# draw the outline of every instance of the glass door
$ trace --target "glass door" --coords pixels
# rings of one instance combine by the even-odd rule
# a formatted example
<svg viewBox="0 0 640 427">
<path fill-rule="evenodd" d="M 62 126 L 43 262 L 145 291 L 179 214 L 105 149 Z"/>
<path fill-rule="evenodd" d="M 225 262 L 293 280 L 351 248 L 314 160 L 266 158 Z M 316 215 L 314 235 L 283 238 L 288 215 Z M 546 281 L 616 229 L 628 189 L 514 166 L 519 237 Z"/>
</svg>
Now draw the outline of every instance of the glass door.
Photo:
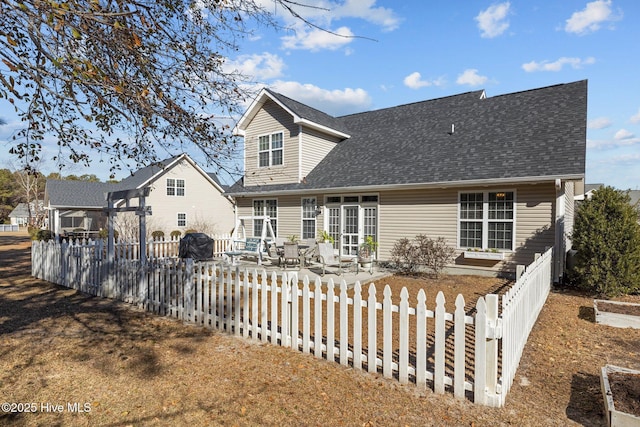
<svg viewBox="0 0 640 427">
<path fill-rule="evenodd" d="M 342 255 L 357 255 L 359 242 L 359 206 L 343 206 L 343 224 Z"/>
</svg>

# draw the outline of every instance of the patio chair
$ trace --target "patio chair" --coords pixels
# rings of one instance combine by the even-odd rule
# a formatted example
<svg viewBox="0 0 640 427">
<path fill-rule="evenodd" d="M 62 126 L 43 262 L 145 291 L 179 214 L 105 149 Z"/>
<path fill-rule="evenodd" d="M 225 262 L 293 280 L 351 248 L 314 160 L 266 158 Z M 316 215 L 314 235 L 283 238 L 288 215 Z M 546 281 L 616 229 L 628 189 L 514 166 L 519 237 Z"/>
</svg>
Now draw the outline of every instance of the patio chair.
<svg viewBox="0 0 640 427">
<path fill-rule="evenodd" d="M 300 262 L 300 257 L 299 248 L 297 243 L 284 243 L 284 251 L 282 259 L 283 259 L 285 269 L 286 269 L 288 261 L 292 261 L 294 264 Z"/>
<path fill-rule="evenodd" d="M 265 241 L 264 244 L 265 244 L 266 252 L 263 256 L 263 258 L 269 260 L 273 266 L 277 260 L 277 265 L 280 266 L 281 264 L 282 259 L 281 255 L 278 251 L 274 242 L 268 243 L 270 242 Z"/>
<path fill-rule="evenodd" d="M 339 275 L 341 275 L 343 267 L 351 267 L 356 259 L 352 257 L 340 257 L 335 255 L 332 243 L 318 243 L 318 248 L 320 260 L 322 264 L 323 271 L 322 275 L 324 276 L 326 273 L 326 267 L 339 267 Z"/>
<path fill-rule="evenodd" d="M 317 242 L 313 239 L 307 239 L 307 248 L 303 251 L 302 256 L 303 261 L 304 259 L 304 265 L 308 265 L 314 262 L 318 257 Z"/>
</svg>

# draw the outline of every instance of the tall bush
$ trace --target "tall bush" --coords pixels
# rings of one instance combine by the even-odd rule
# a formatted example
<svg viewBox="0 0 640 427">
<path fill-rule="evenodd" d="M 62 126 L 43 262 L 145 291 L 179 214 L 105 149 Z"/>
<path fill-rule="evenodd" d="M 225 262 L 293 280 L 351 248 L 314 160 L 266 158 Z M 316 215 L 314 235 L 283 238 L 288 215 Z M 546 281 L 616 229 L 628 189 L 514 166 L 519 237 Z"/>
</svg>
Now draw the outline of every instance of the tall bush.
<svg viewBox="0 0 640 427">
<path fill-rule="evenodd" d="M 603 187 L 595 191 L 591 199 L 584 201 L 577 211 L 574 228 L 572 235 L 573 247 L 577 250 L 575 267 L 570 273 L 572 281 L 579 286 L 603 296 L 611 297 L 623 294 L 640 292 L 640 224 L 638 224 L 638 211 L 631 205 L 628 194 L 610 187 Z"/>
</svg>

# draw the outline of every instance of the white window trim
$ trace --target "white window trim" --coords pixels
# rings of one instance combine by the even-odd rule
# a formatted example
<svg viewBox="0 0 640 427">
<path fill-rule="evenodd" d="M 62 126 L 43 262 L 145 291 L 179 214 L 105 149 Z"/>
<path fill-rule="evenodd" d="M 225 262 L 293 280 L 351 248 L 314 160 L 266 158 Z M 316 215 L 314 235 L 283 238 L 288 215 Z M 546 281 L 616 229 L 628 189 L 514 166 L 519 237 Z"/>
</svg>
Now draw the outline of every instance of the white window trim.
<svg viewBox="0 0 640 427">
<path fill-rule="evenodd" d="M 167 177 L 165 181 L 166 186 L 165 189 L 165 195 L 168 197 L 185 197 L 186 195 L 186 187 L 187 189 L 186 180 L 183 178 L 177 178 Z M 182 195 L 178 195 L 178 181 L 182 181 L 184 185 L 183 186 L 184 194 Z M 172 195 L 167 194 L 169 188 L 174 188 L 174 194 Z M 173 187 L 169 186 L 168 180 L 174 180 L 175 184 Z"/>
<path fill-rule="evenodd" d="M 324 205 L 322 210 L 323 214 L 323 230 L 329 230 L 329 219 L 328 209 L 339 207 L 342 211 L 342 207 L 347 206 L 359 206 L 358 219 L 358 226 L 359 244 L 364 243 L 364 208 L 371 207 L 376 207 L 376 241 L 380 240 L 380 193 L 359 193 L 357 194 L 329 194 L 324 196 Z M 362 202 L 362 196 L 375 196 L 378 198 L 377 202 Z M 344 196 L 349 197 L 358 197 L 358 202 L 344 202 Z M 330 202 L 326 201 L 331 197 L 341 197 L 341 202 Z M 342 228 L 342 223 L 339 225 Z M 340 231 L 342 235 L 342 229 Z"/>
<path fill-rule="evenodd" d="M 285 163 L 284 155 L 285 151 L 285 137 L 284 139 L 285 132 L 282 130 L 278 131 L 262 134 L 258 135 L 256 139 L 256 149 L 257 147 L 256 164 L 258 169 L 276 167 L 274 168 L 284 167 Z M 282 148 L 276 149 L 282 151 L 282 163 L 278 165 L 272 165 L 273 156 L 272 155 L 274 150 L 272 146 L 272 136 L 276 134 L 282 134 Z M 260 138 L 265 136 L 269 136 L 269 146 L 268 150 L 260 150 Z M 267 152 L 269 153 L 269 164 L 265 166 L 260 166 L 260 153 Z"/>
<path fill-rule="evenodd" d="M 176 221 L 177 227 L 187 227 L 188 225 L 188 216 L 186 212 L 177 212 L 176 217 Z M 184 215 L 184 220 L 185 224 L 184 225 L 180 225 L 180 215 Z"/>
<path fill-rule="evenodd" d="M 482 248 L 472 248 L 475 249 L 488 250 L 488 226 L 489 222 L 511 222 L 513 225 L 511 249 L 496 249 L 500 252 L 506 252 L 508 253 L 515 252 L 516 245 L 517 223 L 517 193 L 516 189 L 492 189 L 488 190 L 472 189 L 468 189 L 463 191 L 458 191 L 457 200 L 457 224 L 456 247 L 460 250 L 465 250 L 469 247 L 460 247 L 460 234 L 461 236 L 460 223 L 462 222 L 461 215 L 461 207 L 460 198 L 461 194 L 476 193 L 483 193 L 483 217 L 481 221 L 483 225 L 482 230 Z M 498 193 L 500 192 L 508 193 L 507 192 L 513 193 L 513 220 L 489 220 L 488 215 L 488 206 L 489 202 L 488 197 L 488 193 Z"/>
<path fill-rule="evenodd" d="M 302 197 L 300 205 L 300 216 L 301 220 L 300 231 L 300 235 L 304 240 L 304 221 L 313 219 L 314 223 L 314 234 L 313 238 L 317 238 L 317 215 L 314 214 L 313 218 L 304 218 L 304 199 L 314 199 L 314 208 L 318 207 L 317 197 L 313 197 Z"/>
<path fill-rule="evenodd" d="M 279 229 L 279 211 L 280 207 L 279 206 L 279 202 L 278 198 L 255 198 L 251 200 L 251 216 L 267 216 L 266 211 L 266 200 L 275 200 L 276 204 L 276 217 L 270 216 L 270 219 L 276 219 L 276 228 L 274 237 L 278 237 Z M 261 201 L 265 202 L 263 208 L 263 212 L 259 215 L 255 215 L 254 204 L 256 201 Z M 252 226 L 253 235 L 255 236 L 254 224 L 252 220 L 251 228 Z"/>
</svg>

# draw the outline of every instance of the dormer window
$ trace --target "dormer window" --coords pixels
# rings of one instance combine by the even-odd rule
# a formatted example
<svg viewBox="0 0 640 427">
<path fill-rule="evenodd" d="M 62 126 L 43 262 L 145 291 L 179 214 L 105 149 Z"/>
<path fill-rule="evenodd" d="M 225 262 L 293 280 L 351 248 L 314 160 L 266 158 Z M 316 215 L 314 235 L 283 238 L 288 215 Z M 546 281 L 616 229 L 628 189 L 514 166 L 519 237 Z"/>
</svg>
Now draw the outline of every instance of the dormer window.
<svg viewBox="0 0 640 427">
<path fill-rule="evenodd" d="M 283 165 L 283 132 L 260 136 L 258 141 L 259 145 L 258 149 L 259 167 L 265 167 Z"/>
</svg>

